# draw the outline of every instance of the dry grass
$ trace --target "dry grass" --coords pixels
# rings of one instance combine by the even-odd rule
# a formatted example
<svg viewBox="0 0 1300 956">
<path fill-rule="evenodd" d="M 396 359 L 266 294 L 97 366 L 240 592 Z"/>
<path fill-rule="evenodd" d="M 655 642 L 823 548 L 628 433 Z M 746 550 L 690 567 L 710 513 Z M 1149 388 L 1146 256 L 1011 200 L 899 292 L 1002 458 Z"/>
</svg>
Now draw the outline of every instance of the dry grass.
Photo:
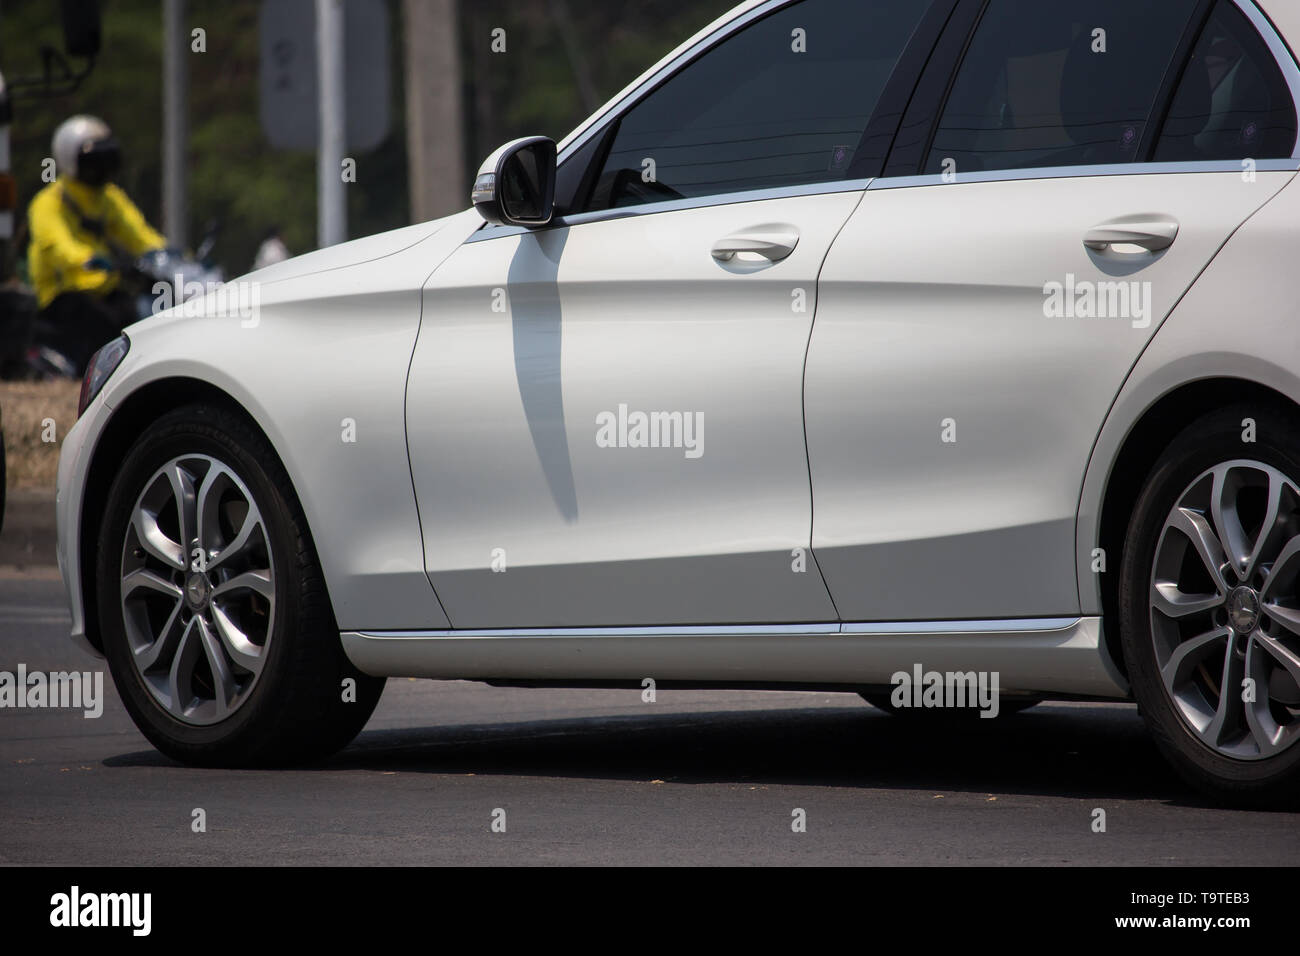
<svg viewBox="0 0 1300 956">
<path fill-rule="evenodd" d="M 0 382 L 0 414 L 2 412 L 8 487 L 12 489 L 54 489 L 59 451 L 63 437 L 76 421 L 80 383 L 74 379 L 40 383 Z M 56 441 L 45 441 L 52 434 Z"/>
</svg>

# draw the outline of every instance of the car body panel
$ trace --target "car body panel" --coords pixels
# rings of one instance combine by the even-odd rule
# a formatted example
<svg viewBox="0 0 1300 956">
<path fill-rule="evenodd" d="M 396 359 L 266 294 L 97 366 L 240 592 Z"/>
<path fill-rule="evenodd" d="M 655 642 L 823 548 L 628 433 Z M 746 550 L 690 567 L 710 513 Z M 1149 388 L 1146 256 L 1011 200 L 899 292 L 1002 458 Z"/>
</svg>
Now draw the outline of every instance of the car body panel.
<svg viewBox="0 0 1300 956">
<path fill-rule="evenodd" d="M 1300 219 L 1300 185 L 1294 180 L 1240 228 L 1163 325 L 1129 375 L 1101 429 L 1082 488 L 1076 545 L 1079 593 L 1084 613 L 1099 613 L 1102 605 L 1098 576 L 1091 572 L 1091 551 L 1098 546 L 1100 517 L 1108 481 L 1123 443 L 1141 417 L 1163 397 L 1187 384 L 1208 379 L 1237 379 L 1264 385 L 1300 405 L 1300 310 L 1295 287 L 1295 228 Z M 1249 321 L 1241 320 L 1248 309 Z"/>
<path fill-rule="evenodd" d="M 803 363 L 816 305 L 816 281 L 826 250 L 862 194 L 839 192 L 618 218 L 467 244 L 433 275 L 425 293 L 426 320 L 413 358 L 407 411 L 410 450 L 431 579 L 455 627 L 570 626 L 833 620 L 836 614 L 808 550 L 812 518 L 801 408 Z M 623 417 L 620 411 L 692 415 L 702 426 L 697 454 L 683 448 L 599 447 L 599 416 Z M 719 263 L 710 253 L 715 240 L 764 228 L 769 223 L 798 232 L 794 253 L 774 264 Z"/>
<path fill-rule="evenodd" d="M 1006 690 L 1116 699 L 1129 691 L 1102 644 L 1101 601 L 1089 560 L 1113 459 L 1136 420 L 1163 395 L 1201 377 L 1245 377 L 1300 402 L 1291 254 L 1300 201 L 1291 164 L 1261 165 L 1255 181 L 1214 167 L 994 171 L 939 185 L 922 177 L 729 197 L 583 216 L 544 232 L 485 229 L 475 211 L 314 252 L 245 277 L 261 294 L 258 322 L 170 311 L 131 328 L 132 351 L 63 442 L 58 489 L 59 561 L 71 599 L 74 637 L 88 648 L 80 550 L 86 473 L 106 424 L 135 390 L 170 377 L 193 377 L 225 391 L 257 420 L 284 463 L 314 536 L 347 654 L 369 674 L 520 680 L 633 680 L 881 685 L 919 659 L 939 670 L 1000 670 Z M 652 459 L 596 445 L 594 416 L 623 404 L 634 410 L 704 412 L 707 451 L 698 461 L 667 453 Z M 1154 312 L 1146 327 L 1043 317 L 1044 283 L 1075 278 L 1148 280 Z M 1108 272 L 1080 243 L 1087 227 L 1134 212 L 1173 214 L 1181 226 L 1175 247 L 1131 275 Z M 722 35 L 791 0 L 748 0 L 664 57 L 561 141 L 561 160 L 625 106 Z M 730 273 L 708 255 L 711 243 L 732 231 L 795 223 L 802 241 L 790 259 L 759 271 Z M 1300 7 L 1288 0 L 1260 0 L 1281 31 L 1300 37 Z M 941 442 L 944 418 L 956 419 L 957 443 Z M 1224 316 L 1264 312 L 1228 332 Z M 509 308 L 491 311 L 498 288 Z M 790 309 L 802 289 L 806 312 Z"/>
<path fill-rule="evenodd" d="M 129 327 L 132 349 L 86 414 L 66 438 L 61 467 L 59 522 L 65 574 L 74 610 L 74 633 L 85 628 L 80 585 L 80 563 L 94 556 L 76 555 L 81 493 L 72 475 L 83 475 L 94 441 L 121 400 L 153 381 L 181 376 L 213 384 L 237 401 L 263 429 L 284 465 L 308 519 L 340 627 L 411 627 L 448 626 L 423 570 L 422 546 L 405 445 L 404 409 L 406 372 L 420 321 L 420 289 L 429 273 L 482 224 L 476 213 L 467 211 L 394 239 L 391 235 L 349 243 L 347 250 L 318 257 L 307 273 L 279 280 L 240 279 L 255 286 L 260 303 L 256 320 L 235 315 L 194 315 L 202 306 L 192 302 Z M 349 420 L 355 425 L 355 441 L 346 440 Z M 342 387 L 321 387 L 326 382 L 347 383 Z"/>
<path fill-rule="evenodd" d="M 1295 175 L 1263 171 L 1248 185 L 1239 172 L 1073 177 L 919 185 L 885 189 L 888 179 L 877 180 L 835 243 L 823 270 L 807 368 L 806 413 L 816 516 L 812 547 L 844 620 L 932 619 L 1062 615 L 1079 613 L 1073 546 L 1078 497 L 1097 428 L 1128 373 L 1159 324 L 1237 226 Z M 1097 253 L 1083 246 L 1084 234 L 1096 226 L 1139 214 L 1179 223 L 1174 245 L 1159 253 Z M 1130 296 L 1127 316 L 1047 315 L 1047 283 L 1066 289 L 1104 291 L 1107 311 Z"/>
<path fill-rule="evenodd" d="M 888 687 L 895 672 L 911 673 L 919 662 L 928 671 L 961 674 L 998 672 L 1000 692 L 1033 691 L 1057 696 L 1114 699 L 1125 697 L 1127 685 L 1100 649 L 1100 622 L 1096 617 L 1079 619 L 967 622 L 963 625 L 928 624 L 923 627 L 824 624 L 756 627 L 571 629 L 561 630 L 343 633 L 344 650 L 359 669 L 375 675 L 558 682 L 617 681 L 637 685 L 649 677 L 658 683 Z"/>
</svg>

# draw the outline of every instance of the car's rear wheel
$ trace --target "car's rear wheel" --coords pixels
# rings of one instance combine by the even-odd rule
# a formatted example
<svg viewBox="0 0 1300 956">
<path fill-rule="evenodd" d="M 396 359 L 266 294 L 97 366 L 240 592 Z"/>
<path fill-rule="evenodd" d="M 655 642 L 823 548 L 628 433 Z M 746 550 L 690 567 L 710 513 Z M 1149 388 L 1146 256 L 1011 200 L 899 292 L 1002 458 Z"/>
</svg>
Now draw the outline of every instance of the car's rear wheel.
<svg viewBox="0 0 1300 956">
<path fill-rule="evenodd" d="M 123 702 L 145 736 L 163 753 L 185 762 L 222 765 L 288 763 L 325 755 L 347 744 L 361 730 L 377 703 L 385 681 L 359 673 L 345 657 L 306 522 L 284 470 L 265 439 L 244 418 L 219 407 L 196 405 L 176 410 L 150 426 L 130 450 L 111 489 L 100 530 L 96 583 L 105 654 Z"/>
<path fill-rule="evenodd" d="M 1300 795 L 1300 616 L 1300 430 L 1281 414 L 1241 407 L 1210 414 L 1182 432 L 1157 463 L 1135 508 L 1122 561 L 1120 602 L 1122 643 L 1135 696 L 1161 750 L 1188 781 L 1221 801 L 1294 805 Z"/>
</svg>

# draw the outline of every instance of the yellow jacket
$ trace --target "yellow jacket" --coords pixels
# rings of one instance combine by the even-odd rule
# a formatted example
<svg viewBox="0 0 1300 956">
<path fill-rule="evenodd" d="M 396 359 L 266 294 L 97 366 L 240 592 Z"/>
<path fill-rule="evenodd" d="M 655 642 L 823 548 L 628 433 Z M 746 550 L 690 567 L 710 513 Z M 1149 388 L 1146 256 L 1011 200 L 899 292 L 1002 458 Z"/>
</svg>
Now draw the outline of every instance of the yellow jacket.
<svg viewBox="0 0 1300 956">
<path fill-rule="evenodd" d="M 116 287 L 119 277 L 116 271 L 86 268 L 86 263 L 96 256 L 114 263 L 118 255 L 138 256 L 166 245 L 164 237 L 151 228 L 139 210 L 119 187 L 110 183 L 102 187 L 91 187 L 75 180 L 60 178 L 39 191 L 30 204 L 28 215 L 30 240 L 28 267 L 40 308 L 46 308 L 60 293 L 77 291 L 103 296 Z"/>
</svg>

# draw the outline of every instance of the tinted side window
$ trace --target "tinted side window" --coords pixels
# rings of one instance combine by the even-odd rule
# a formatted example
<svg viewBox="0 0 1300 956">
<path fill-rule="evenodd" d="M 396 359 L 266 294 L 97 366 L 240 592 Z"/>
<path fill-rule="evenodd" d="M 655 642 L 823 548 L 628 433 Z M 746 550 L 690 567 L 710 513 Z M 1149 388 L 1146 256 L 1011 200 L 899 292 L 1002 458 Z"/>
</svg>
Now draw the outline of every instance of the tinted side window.
<svg viewBox="0 0 1300 956">
<path fill-rule="evenodd" d="M 904 48 L 930 5 L 930 0 L 807 0 L 776 12 L 727 39 L 671 77 L 622 116 L 585 209 L 590 210 L 796 184 L 811 184 L 843 179 L 876 104 Z"/>
<path fill-rule="evenodd" d="M 1291 93 L 1274 57 L 1244 14 L 1231 2 L 1218 3 L 1193 52 L 1173 100 L 1154 157 L 1157 162 L 1285 158 L 1291 156 L 1297 139 L 1297 116 Z"/>
<path fill-rule="evenodd" d="M 941 119 L 926 165 L 926 172 L 960 172 L 1135 162 L 1163 79 L 1192 15 L 1195 0 L 1161 0 L 1157 4 L 1133 0 L 1051 0 L 991 0 L 964 58 Z"/>
</svg>

